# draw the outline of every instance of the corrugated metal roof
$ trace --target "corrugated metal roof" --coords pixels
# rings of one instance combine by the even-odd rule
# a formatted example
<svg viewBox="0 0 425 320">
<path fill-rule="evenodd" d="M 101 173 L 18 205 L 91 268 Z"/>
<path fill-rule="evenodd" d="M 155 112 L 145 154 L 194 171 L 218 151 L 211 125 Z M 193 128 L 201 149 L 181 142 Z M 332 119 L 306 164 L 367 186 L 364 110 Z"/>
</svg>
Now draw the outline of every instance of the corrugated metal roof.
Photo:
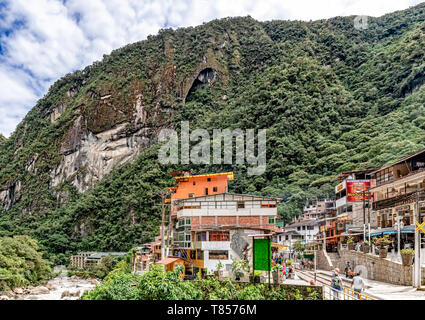
<svg viewBox="0 0 425 320">
<path fill-rule="evenodd" d="M 128 254 L 127 252 L 98 252 L 93 254 L 86 258 L 89 259 L 101 259 L 101 258 L 109 255 L 114 256 L 124 256 Z"/>
<path fill-rule="evenodd" d="M 226 175 L 228 180 L 234 180 L 234 173 L 232 172 L 227 172 L 223 173 L 217 173 L 211 174 L 195 175 L 183 176 L 175 177 L 176 181 L 178 181 L 184 179 L 190 178 L 205 177 L 210 177 L 215 176 Z"/>
<path fill-rule="evenodd" d="M 414 153 L 409 154 L 398 160 L 394 162 L 376 170 L 370 173 L 373 174 L 377 172 L 388 168 L 405 161 L 420 154 L 425 152 L 425 149 L 421 149 L 421 150 Z"/>
<path fill-rule="evenodd" d="M 264 199 L 265 200 L 274 200 L 278 202 L 282 201 L 282 198 L 274 197 L 261 196 L 257 195 L 246 194 L 242 194 L 227 192 L 223 192 L 225 193 L 220 193 L 208 195 L 199 196 L 195 197 L 181 199 L 175 200 L 176 203 L 183 202 L 181 201 L 193 200 L 201 198 L 211 198 L 222 195 L 230 195 L 234 196 L 247 197 L 258 198 L 258 200 Z M 207 199 L 204 201 L 212 201 Z"/>
<path fill-rule="evenodd" d="M 168 257 L 166 258 L 165 258 L 156 262 L 155 264 L 160 264 L 167 265 L 175 262 L 179 260 L 185 261 L 181 258 L 175 257 Z"/>
</svg>

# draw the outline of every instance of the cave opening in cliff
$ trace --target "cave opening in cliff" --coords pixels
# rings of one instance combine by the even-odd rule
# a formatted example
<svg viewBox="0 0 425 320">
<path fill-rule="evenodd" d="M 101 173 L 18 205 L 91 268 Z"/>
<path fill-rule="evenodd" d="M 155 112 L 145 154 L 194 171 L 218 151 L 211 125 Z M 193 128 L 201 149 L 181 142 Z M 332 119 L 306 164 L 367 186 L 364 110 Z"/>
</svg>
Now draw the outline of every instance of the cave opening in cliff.
<svg viewBox="0 0 425 320">
<path fill-rule="evenodd" d="M 212 68 L 204 68 L 198 75 L 193 82 L 191 87 L 186 97 L 185 101 L 190 101 L 193 96 L 194 93 L 199 90 L 203 90 L 209 87 L 215 79 L 216 77 L 216 72 L 217 71 Z"/>
</svg>

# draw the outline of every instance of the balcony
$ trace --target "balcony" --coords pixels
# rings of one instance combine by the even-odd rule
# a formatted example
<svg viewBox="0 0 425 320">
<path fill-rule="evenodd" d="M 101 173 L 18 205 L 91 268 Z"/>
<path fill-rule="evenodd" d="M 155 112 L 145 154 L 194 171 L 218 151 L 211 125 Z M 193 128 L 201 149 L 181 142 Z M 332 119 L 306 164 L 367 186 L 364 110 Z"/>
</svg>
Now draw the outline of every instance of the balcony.
<svg viewBox="0 0 425 320">
<path fill-rule="evenodd" d="M 193 247 L 194 249 L 207 250 L 230 250 L 231 241 L 194 241 L 193 243 Z"/>
<path fill-rule="evenodd" d="M 391 208 L 402 205 L 410 203 L 416 201 L 416 191 L 413 191 L 386 199 L 376 201 L 372 203 L 372 209 L 375 210 L 379 210 Z M 419 190 L 419 201 L 424 201 L 425 199 L 425 190 L 421 189 L 423 190 Z"/>
</svg>

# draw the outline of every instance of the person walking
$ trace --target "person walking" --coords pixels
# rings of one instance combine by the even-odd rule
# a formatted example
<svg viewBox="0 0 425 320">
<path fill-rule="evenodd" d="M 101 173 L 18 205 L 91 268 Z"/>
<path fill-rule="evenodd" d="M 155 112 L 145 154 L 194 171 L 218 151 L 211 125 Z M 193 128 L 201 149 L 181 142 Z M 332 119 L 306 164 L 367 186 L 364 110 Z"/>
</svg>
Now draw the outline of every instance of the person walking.
<svg viewBox="0 0 425 320">
<path fill-rule="evenodd" d="M 357 300 L 360 300 L 360 293 L 364 290 L 365 284 L 363 279 L 361 276 L 360 272 L 357 272 L 353 279 L 352 283 L 351 284 L 351 289 L 352 287 L 355 293 L 355 298 L 356 296 Z"/>
<path fill-rule="evenodd" d="M 350 263 L 348 262 L 347 261 L 345 268 L 345 277 L 348 278 L 349 276 L 349 272 L 351 269 Z"/>
<path fill-rule="evenodd" d="M 333 300 L 339 300 L 339 294 L 342 289 L 342 280 L 340 276 L 339 275 L 339 270 L 340 269 L 336 268 L 335 269 L 332 276 L 331 283 L 332 290 L 333 294 Z"/>
</svg>

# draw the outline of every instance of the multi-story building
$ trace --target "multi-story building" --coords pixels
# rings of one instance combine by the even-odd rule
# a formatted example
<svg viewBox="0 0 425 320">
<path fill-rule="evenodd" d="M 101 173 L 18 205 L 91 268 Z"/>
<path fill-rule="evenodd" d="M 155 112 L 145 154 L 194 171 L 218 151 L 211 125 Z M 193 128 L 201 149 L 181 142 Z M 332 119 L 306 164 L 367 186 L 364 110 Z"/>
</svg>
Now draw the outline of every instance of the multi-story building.
<svg viewBox="0 0 425 320">
<path fill-rule="evenodd" d="M 293 223 L 289 224 L 284 227 L 283 231 L 277 234 L 277 239 L 279 243 L 284 244 L 290 247 L 296 242 L 300 240 L 305 244 L 315 242 L 316 237 L 320 230 L 320 220 L 316 219 L 306 220 Z"/>
<path fill-rule="evenodd" d="M 207 195 L 177 200 L 175 203 L 177 207 L 177 221 L 174 232 L 174 255 L 182 253 L 184 257 L 193 263 L 195 273 L 200 269 L 215 271 L 219 261 L 223 264 L 227 270 L 230 270 L 232 261 L 238 259 L 244 259 L 251 262 L 251 255 L 252 235 L 271 233 L 279 229 L 275 226 L 277 215 L 277 203 L 281 200 L 277 198 L 229 193 L 222 193 L 218 194 Z"/>
<path fill-rule="evenodd" d="M 125 252 L 82 252 L 78 254 L 70 257 L 70 267 L 77 268 L 82 268 L 82 269 L 91 267 L 98 264 L 101 260 L 103 257 L 110 256 L 115 258 L 120 257 L 124 257 L 129 253 Z"/>
<path fill-rule="evenodd" d="M 320 199 L 315 201 L 311 204 L 303 207 L 303 211 L 302 220 L 313 219 L 320 219 L 324 217 L 326 213 L 327 213 L 335 209 L 335 200 L 331 199 Z"/>
<path fill-rule="evenodd" d="M 370 178 L 370 174 L 376 169 L 370 169 L 366 170 L 354 170 L 340 173 L 333 181 L 341 181 L 335 188 L 337 217 L 340 222 L 344 221 L 346 231 L 355 230 L 359 230 L 366 224 L 370 223 L 371 227 L 375 227 L 377 224 L 376 218 L 370 214 L 370 210 L 369 201 L 370 197 L 369 193 L 369 189 L 374 186 L 375 180 Z M 368 219 L 370 216 L 370 222 Z"/>
<path fill-rule="evenodd" d="M 425 149 L 404 157 L 390 164 L 371 173 L 372 177 L 376 179 L 376 185 L 370 189 L 373 194 L 373 203 L 372 207 L 373 213 L 377 220 L 378 232 L 389 234 L 397 232 L 394 228 L 396 222 L 398 218 L 403 226 L 401 233 L 406 236 L 403 240 L 408 240 L 408 234 L 412 239 L 414 230 L 413 219 L 413 215 L 416 214 L 416 219 L 422 222 L 425 211 Z M 415 203 L 418 203 L 418 209 Z"/>
</svg>

